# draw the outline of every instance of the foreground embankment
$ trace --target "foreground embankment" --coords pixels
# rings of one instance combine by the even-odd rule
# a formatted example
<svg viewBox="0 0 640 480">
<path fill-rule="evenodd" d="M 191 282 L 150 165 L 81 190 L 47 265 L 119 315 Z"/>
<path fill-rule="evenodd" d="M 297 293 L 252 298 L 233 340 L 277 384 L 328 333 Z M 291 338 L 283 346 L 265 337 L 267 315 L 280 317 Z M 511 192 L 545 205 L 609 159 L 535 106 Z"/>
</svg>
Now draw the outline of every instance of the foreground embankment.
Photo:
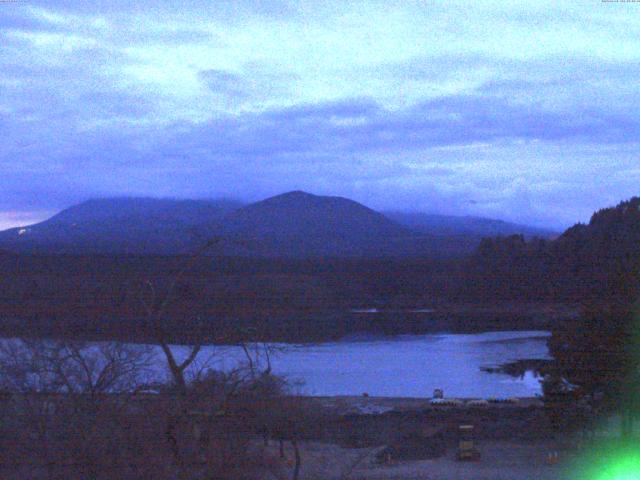
<svg viewBox="0 0 640 480">
<path fill-rule="evenodd" d="M 548 438 L 552 433 L 542 400 L 538 398 L 491 399 L 487 400 L 473 399 L 447 399 L 434 401 L 423 398 L 350 397 L 298 397 L 303 408 L 320 408 L 326 413 L 323 421 L 309 429 L 306 436 L 311 439 L 335 442 L 344 446 L 357 447 L 389 445 L 421 439 L 426 442 L 431 438 L 436 438 L 444 445 L 454 445 L 458 436 L 459 425 L 474 425 L 474 436 L 479 439 L 509 439 L 530 440 Z"/>
</svg>

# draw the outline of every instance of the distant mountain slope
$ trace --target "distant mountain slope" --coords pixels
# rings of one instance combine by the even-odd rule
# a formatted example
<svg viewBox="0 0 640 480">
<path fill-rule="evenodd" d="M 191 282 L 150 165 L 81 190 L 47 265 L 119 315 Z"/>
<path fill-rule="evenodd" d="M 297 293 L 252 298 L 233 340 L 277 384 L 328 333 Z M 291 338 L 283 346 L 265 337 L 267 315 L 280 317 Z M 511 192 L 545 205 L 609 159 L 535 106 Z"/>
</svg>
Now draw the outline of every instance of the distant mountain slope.
<svg viewBox="0 0 640 480">
<path fill-rule="evenodd" d="M 471 254 L 484 236 L 505 235 L 515 231 L 530 235 L 546 232 L 488 219 L 411 214 L 391 214 L 392 219 L 355 201 L 341 197 L 321 196 L 295 191 L 275 196 L 246 206 L 234 201 L 178 200 L 142 198 L 112 198 L 91 200 L 64 210 L 50 219 L 35 225 L 0 232 L 0 249 L 16 252 L 77 254 L 182 254 L 192 252 L 214 235 L 224 239 L 215 249 L 215 253 L 232 256 L 267 257 L 417 257 L 453 257 Z"/>
<path fill-rule="evenodd" d="M 227 200 L 212 201 L 206 200 L 184 200 L 137 198 L 106 198 L 87 201 L 64 210 L 46 221 L 26 227 L 7 230 L 0 233 L 0 245 L 7 250 L 23 252 L 64 253 L 109 253 L 162 254 L 185 253 L 191 251 L 201 237 L 210 235 L 215 223 L 231 211 L 241 207 L 240 203 Z"/>
<path fill-rule="evenodd" d="M 300 191 L 294 191 L 271 197 L 262 201 L 240 208 L 226 217 L 224 222 L 226 230 L 257 235 L 301 235 L 369 237 L 373 236 L 406 235 L 407 231 L 381 214 L 355 201 L 341 197 L 315 195 Z"/>
<path fill-rule="evenodd" d="M 224 218 L 222 224 L 222 231 L 224 235 L 241 240 L 248 240 L 247 248 L 255 254 L 270 256 L 340 256 L 401 253 L 398 249 L 398 241 L 412 237 L 410 232 L 379 213 L 355 201 L 340 197 L 319 196 L 300 191 L 295 191 L 276 196 L 238 209 Z"/>
<path fill-rule="evenodd" d="M 536 237 L 545 238 L 551 238 L 557 236 L 557 232 L 550 230 L 512 223 L 500 220 L 480 217 L 442 215 L 413 212 L 390 211 L 384 213 L 388 218 L 407 228 L 427 234 L 446 235 L 465 235 L 481 237 L 487 237 L 506 236 L 516 234 L 521 234 L 528 238 Z"/>
</svg>

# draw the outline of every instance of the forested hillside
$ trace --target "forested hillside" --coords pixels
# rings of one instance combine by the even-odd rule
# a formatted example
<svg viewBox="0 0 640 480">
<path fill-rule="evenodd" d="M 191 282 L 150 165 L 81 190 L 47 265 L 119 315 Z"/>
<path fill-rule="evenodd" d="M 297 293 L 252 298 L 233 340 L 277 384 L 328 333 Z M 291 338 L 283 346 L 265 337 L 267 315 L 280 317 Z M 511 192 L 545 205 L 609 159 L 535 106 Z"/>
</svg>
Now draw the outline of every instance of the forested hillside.
<svg viewBox="0 0 640 480">
<path fill-rule="evenodd" d="M 614 207 L 602 209 L 595 213 L 588 224 L 577 224 L 552 241 L 540 239 L 526 240 L 520 235 L 487 239 L 483 240 L 471 262 L 468 285 L 477 298 L 492 297 L 506 299 L 550 299 L 591 303 L 616 300 L 623 302 L 635 299 L 639 292 L 640 252 L 640 198 L 635 197 Z"/>
</svg>

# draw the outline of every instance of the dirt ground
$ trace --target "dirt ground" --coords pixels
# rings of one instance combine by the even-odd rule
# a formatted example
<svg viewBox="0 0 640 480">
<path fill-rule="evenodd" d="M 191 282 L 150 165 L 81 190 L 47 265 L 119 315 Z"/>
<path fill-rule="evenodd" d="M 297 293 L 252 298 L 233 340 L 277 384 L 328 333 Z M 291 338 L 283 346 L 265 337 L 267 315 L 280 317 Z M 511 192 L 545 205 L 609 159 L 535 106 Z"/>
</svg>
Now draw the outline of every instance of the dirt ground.
<svg viewBox="0 0 640 480">
<path fill-rule="evenodd" d="M 455 449 L 449 448 L 445 456 L 429 460 L 396 462 L 388 465 L 381 465 L 375 462 L 375 455 L 381 448 L 361 449 L 345 449 L 336 445 L 317 442 L 302 442 L 301 447 L 302 466 L 300 480 L 375 480 L 379 479 L 400 480 L 545 480 L 564 479 L 562 463 L 572 457 L 571 449 L 549 440 L 523 443 L 508 441 L 484 441 L 478 444 L 482 459 L 475 462 L 460 462 L 455 459 Z M 274 475 L 274 478 L 290 478 L 293 462 L 293 453 L 288 443 L 285 448 L 286 459 L 280 462 L 280 475 Z M 559 452 L 559 463 L 551 465 L 548 461 L 548 453 Z M 266 453 L 270 456 L 277 457 L 277 448 L 273 444 Z"/>
<path fill-rule="evenodd" d="M 429 399 L 405 399 L 358 397 L 325 397 L 312 400 L 337 415 L 338 421 L 323 439 L 300 441 L 302 464 L 299 480 L 563 480 L 576 480 L 567 475 L 569 465 L 575 464 L 580 447 L 586 440 L 582 433 L 555 435 L 551 431 L 544 406 L 539 398 L 524 398 L 512 403 L 494 404 L 476 408 L 462 402 L 461 406 L 444 407 L 431 405 Z M 481 455 L 480 460 L 472 462 L 456 461 L 457 441 L 457 425 L 470 424 L 475 426 L 475 444 Z M 294 460 L 293 451 L 289 442 L 285 443 L 285 460 L 280 458 L 276 441 L 262 451 L 274 467 L 273 480 L 292 478 Z M 396 458 L 424 458 L 419 455 L 435 455 L 432 459 L 410 460 L 395 460 L 387 464 L 378 463 L 376 456 L 388 446 L 397 453 Z M 609 427 L 598 426 L 596 435 L 603 438 L 618 431 L 614 420 Z M 424 441 L 425 450 L 412 450 L 417 437 L 419 446 Z M 408 455 L 399 454 L 397 448 L 408 447 Z M 433 446 L 446 448 L 446 454 L 439 456 L 442 450 Z M 440 433 L 427 434 L 429 428 Z"/>
</svg>

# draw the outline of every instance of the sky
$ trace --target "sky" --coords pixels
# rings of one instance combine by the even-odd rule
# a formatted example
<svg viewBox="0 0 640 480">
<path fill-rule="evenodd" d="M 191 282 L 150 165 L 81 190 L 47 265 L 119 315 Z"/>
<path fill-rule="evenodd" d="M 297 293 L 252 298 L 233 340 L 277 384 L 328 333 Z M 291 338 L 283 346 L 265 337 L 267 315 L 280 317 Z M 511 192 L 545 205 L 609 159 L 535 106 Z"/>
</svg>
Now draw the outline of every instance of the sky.
<svg viewBox="0 0 640 480">
<path fill-rule="evenodd" d="M 485 216 L 559 229 L 588 220 L 592 212 L 640 193 L 640 4 L 594 0 L 516 2 L 484 1 L 298 1 L 218 0 L 214 2 L 0 0 L 0 229 L 37 222 L 66 207 L 89 198 L 127 195 L 185 198 L 231 198 L 253 201 L 291 190 L 350 197 L 373 208 Z"/>
</svg>

